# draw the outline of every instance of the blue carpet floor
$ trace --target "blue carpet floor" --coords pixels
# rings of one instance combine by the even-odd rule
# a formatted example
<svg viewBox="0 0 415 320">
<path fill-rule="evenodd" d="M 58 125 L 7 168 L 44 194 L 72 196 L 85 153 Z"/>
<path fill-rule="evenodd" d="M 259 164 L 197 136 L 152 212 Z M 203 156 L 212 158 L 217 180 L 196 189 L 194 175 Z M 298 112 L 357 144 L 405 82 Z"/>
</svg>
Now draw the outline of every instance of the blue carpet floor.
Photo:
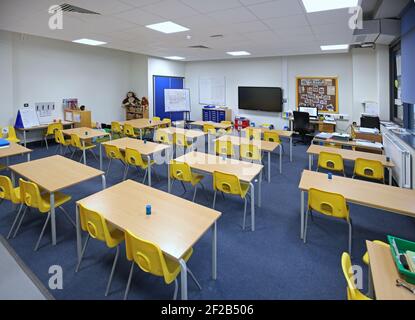
<svg viewBox="0 0 415 320">
<path fill-rule="evenodd" d="M 211 235 L 209 231 L 195 246 L 194 254 L 189 262 L 189 266 L 204 289 L 200 292 L 189 278 L 189 299 L 346 299 L 346 284 L 341 271 L 340 260 L 342 252 L 347 251 L 348 231 L 346 223 L 317 215 L 309 225 L 308 243 L 304 245 L 300 238 L 300 193 L 298 186 L 302 170 L 308 168 L 308 159 L 306 155 L 306 146 L 299 145 L 294 147 L 294 162 L 290 164 L 288 154 L 289 147 L 286 143 L 283 164 L 283 175 L 279 174 L 276 153 L 272 159 L 272 183 L 263 182 L 263 207 L 257 210 L 255 232 L 242 231 L 243 202 L 237 198 L 226 197 L 225 201 L 218 196 L 217 210 L 224 212 L 218 223 L 218 281 L 211 280 Z M 56 299 L 123 299 L 130 264 L 126 261 L 124 248 L 122 249 L 110 296 L 105 298 L 104 293 L 115 252 L 110 250 L 102 243 L 91 241 L 79 272 L 75 274 L 76 258 L 76 231 L 58 211 L 57 220 L 58 246 L 52 247 L 50 241 L 50 227 L 46 232 L 38 252 L 32 251 L 46 217 L 34 212 L 27 216 L 17 237 L 8 241 L 21 258 L 47 288 L 50 276 L 49 271 L 50 266 L 57 265 L 63 267 L 63 290 L 49 290 Z M 367 269 L 362 262 L 366 239 L 386 240 L 386 235 L 391 234 L 415 241 L 415 221 L 407 217 L 351 204 L 351 214 L 354 223 L 353 244 L 353 262 L 362 266 L 366 274 Z M 161 278 L 157 278 L 144 273 L 137 268 L 135 272 L 129 299 L 172 299 L 174 286 L 166 286 Z M 101 190 L 100 178 L 64 190 L 73 197 L 73 202 L 64 206 L 75 218 L 75 201 Z M 3 203 L 0 208 L 0 234 L 6 236 L 14 218 L 11 204 Z M 112 168 L 107 181 L 108 186 L 120 183 L 124 169 L 116 163 Z M 207 199 L 200 191 L 196 200 L 201 205 L 211 206 L 213 194 L 211 190 L 211 177 L 206 177 L 205 186 L 209 186 Z M 167 166 L 154 168 L 161 178 L 160 183 L 153 179 L 155 188 L 167 190 Z M 56 146 L 47 149 L 33 143 L 33 160 L 54 154 Z M 193 195 L 191 191 L 184 195 L 180 185 L 176 183 L 173 193 L 190 200 Z M 131 170 L 129 178 L 141 181 L 141 177 Z M 98 168 L 98 162 L 89 157 L 89 165 Z M 11 163 L 24 161 L 24 157 L 15 157 Z M 347 168 L 350 177 L 352 168 L 349 163 Z"/>
</svg>

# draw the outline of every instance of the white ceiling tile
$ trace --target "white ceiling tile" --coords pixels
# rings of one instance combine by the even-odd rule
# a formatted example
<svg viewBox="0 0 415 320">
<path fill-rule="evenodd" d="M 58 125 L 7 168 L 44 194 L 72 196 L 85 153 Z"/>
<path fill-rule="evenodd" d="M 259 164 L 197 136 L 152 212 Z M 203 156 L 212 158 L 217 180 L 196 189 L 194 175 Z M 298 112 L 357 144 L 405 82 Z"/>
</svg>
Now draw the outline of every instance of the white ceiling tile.
<svg viewBox="0 0 415 320">
<path fill-rule="evenodd" d="M 317 25 L 338 24 L 343 24 L 346 28 L 348 25 L 348 23 L 350 19 L 353 15 L 348 12 L 348 9 L 340 9 L 336 10 L 311 13 L 307 14 L 307 18 L 310 24 L 313 25 Z"/>
<path fill-rule="evenodd" d="M 162 1 L 160 0 L 117 0 L 120 2 L 136 7 L 141 7 L 147 5 L 153 4 Z"/>
<path fill-rule="evenodd" d="M 241 3 L 237 0 L 181 0 L 182 2 L 191 7 L 197 11 L 201 13 L 207 13 L 224 10 L 228 9 L 241 7 Z"/>
<path fill-rule="evenodd" d="M 309 23 L 306 17 L 306 15 L 293 15 L 295 16 L 282 17 L 263 20 L 264 23 L 270 28 L 274 30 L 291 28 L 292 27 L 296 28 L 305 26 L 309 26 Z"/>
<path fill-rule="evenodd" d="M 185 17 L 188 17 L 200 14 L 190 7 L 184 4 L 177 0 L 163 0 L 165 1 L 158 2 L 154 4 L 142 7 L 142 11 L 143 10 L 150 13 L 159 15 L 169 20 L 177 19 Z"/>
<path fill-rule="evenodd" d="M 133 9 L 116 15 L 114 16 L 118 18 L 129 22 L 144 26 L 161 22 L 165 21 L 165 18 L 162 17 L 157 15 L 151 14 L 140 9 Z"/>
<path fill-rule="evenodd" d="M 233 24 L 226 28 L 229 30 L 230 29 L 236 32 L 247 33 L 247 32 L 251 32 L 266 31 L 270 29 L 263 22 L 259 21 L 249 21 L 251 22 L 246 22 Z"/>
<path fill-rule="evenodd" d="M 209 14 L 209 16 L 213 19 L 212 23 L 218 22 L 226 24 L 240 23 L 253 21 L 258 20 L 250 11 L 243 7 L 239 8 L 221 11 Z"/>
<path fill-rule="evenodd" d="M 255 5 L 249 6 L 248 7 L 258 18 L 263 19 L 267 19 L 287 16 L 304 14 L 304 8 L 295 0 L 279 0 L 277 1 L 267 2 Z"/>
</svg>

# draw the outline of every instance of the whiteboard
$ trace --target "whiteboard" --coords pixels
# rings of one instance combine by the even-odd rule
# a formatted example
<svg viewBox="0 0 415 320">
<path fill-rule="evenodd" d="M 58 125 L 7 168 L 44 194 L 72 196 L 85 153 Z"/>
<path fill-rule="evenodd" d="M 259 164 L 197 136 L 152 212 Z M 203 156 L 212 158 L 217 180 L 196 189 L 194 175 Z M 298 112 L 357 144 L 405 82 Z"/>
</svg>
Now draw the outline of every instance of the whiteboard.
<svg viewBox="0 0 415 320">
<path fill-rule="evenodd" d="M 33 108 L 21 108 L 23 109 L 19 109 L 20 114 L 24 129 L 25 128 L 29 128 L 37 126 L 41 125 L 40 124 L 36 110 Z"/>
<path fill-rule="evenodd" d="M 199 102 L 200 104 L 220 106 L 226 106 L 226 81 L 225 77 L 199 77 Z"/>
<path fill-rule="evenodd" d="M 165 92 L 165 112 L 169 113 L 170 112 L 190 112 L 191 110 L 190 95 L 190 90 L 188 89 L 165 89 L 164 94 Z"/>
</svg>

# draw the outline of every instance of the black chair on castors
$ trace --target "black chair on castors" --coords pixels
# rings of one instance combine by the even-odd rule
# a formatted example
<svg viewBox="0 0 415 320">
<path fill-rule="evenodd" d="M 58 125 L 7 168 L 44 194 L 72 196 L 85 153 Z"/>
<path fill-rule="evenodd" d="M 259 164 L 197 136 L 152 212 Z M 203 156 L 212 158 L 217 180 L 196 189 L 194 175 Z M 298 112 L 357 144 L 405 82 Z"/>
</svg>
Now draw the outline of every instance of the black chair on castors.
<svg viewBox="0 0 415 320">
<path fill-rule="evenodd" d="M 307 144 L 306 137 L 306 135 L 311 134 L 315 132 L 313 125 L 312 124 L 311 126 L 309 113 L 303 112 L 293 111 L 294 117 L 294 132 L 298 133 L 301 137 L 301 139 L 302 140 L 298 141 L 304 144 Z M 298 142 L 297 140 L 296 143 Z"/>
</svg>

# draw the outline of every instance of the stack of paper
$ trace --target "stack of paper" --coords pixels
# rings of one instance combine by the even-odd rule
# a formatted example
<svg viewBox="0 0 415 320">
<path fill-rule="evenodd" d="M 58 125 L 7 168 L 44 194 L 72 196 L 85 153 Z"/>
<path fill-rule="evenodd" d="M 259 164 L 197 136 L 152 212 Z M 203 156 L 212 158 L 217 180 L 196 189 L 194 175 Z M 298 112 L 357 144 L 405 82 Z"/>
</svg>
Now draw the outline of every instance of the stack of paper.
<svg viewBox="0 0 415 320">
<path fill-rule="evenodd" d="M 383 148 L 383 144 L 376 142 L 372 142 L 365 140 L 356 140 L 356 144 L 359 146 L 375 148 L 381 149 Z"/>
</svg>

